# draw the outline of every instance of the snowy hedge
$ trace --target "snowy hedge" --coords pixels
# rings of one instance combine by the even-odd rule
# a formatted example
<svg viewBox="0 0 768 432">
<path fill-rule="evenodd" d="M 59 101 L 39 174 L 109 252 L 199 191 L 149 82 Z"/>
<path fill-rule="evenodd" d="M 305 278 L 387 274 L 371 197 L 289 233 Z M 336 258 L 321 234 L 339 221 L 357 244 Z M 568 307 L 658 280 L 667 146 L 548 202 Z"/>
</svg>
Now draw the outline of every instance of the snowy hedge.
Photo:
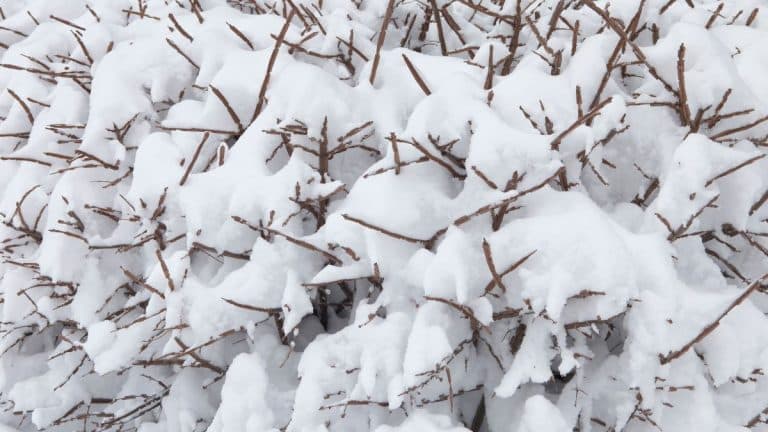
<svg viewBox="0 0 768 432">
<path fill-rule="evenodd" d="M 0 397 L 0 420 L 9 430 L 182 432 L 333 431 L 421 432 L 714 431 L 766 430 L 768 402 L 768 122 L 768 8 L 762 0 L 5 0 L 0 3 Z"/>
</svg>

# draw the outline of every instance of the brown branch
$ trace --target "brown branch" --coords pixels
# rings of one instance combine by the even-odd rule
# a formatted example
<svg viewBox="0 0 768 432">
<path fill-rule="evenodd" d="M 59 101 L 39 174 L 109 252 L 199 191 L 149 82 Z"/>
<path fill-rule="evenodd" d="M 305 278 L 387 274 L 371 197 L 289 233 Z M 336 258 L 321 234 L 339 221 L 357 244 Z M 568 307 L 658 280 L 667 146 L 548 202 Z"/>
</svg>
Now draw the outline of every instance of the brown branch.
<svg viewBox="0 0 768 432">
<path fill-rule="evenodd" d="M 169 288 L 171 292 L 175 291 L 175 286 L 170 274 L 169 270 L 160 250 L 161 249 L 156 249 L 156 256 L 161 266 L 162 272 L 167 282 Z"/>
<path fill-rule="evenodd" d="M 580 126 L 586 123 L 598 115 L 603 108 L 610 103 L 612 99 L 608 98 L 596 106 L 584 116 L 578 119 L 562 132 L 556 136 L 556 138 L 551 142 L 550 147 L 553 150 L 558 150 L 561 143 L 564 138 Z"/>
<path fill-rule="evenodd" d="M 187 167 L 179 183 L 180 186 L 183 186 L 190 174 L 193 167 L 197 160 L 204 145 L 209 138 L 209 134 L 210 133 L 206 132 L 197 147 L 190 162 Z"/>
<path fill-rule="evenodd" d="M 34 124 L 34 117 L 29 107 L 23 100 L 20 96 L 11 89 L 7 88 L 8 93 L 16 100 L 25 112 L 30 123 L 30 124 Z"/>
<path fill-rule="evenodd" d="M 763 194 L 751 207 L 749 213 L 750 217 L 752 215 L 765 204 L 766 201 L 768 201 L 768 188 Z"/>
<path fill-rule="evenodd" d="M 599 15 L 606 23 L 618 36 L 626 41 L 630 46 L 637 59 L 645 65 L 651 75 L 663 85 L 665 89 L 677 97 L 677 91 L 665 80 L 660 76 L 655 67 L 651 65 L 638 45 L 633 41 L 629 37 L 621 26 L 617 22 L 617 21 L 610 17 L 607 12 L 596 5 L 593 0 L 582 0 L 582 3 Z"/>
<path fill-rule="evenodd" d="M 745 25 L 748 27 L 752 25 L 758 14 L 759 10 L 759 8 L 755 8 L 750 14 L 747 20 Z"/>
<path fill-rule="evenodd" d="M 691 126 L 691 118 L 690 109 L 688 105 L 687 95 L 685 83 L 685 53 L 686 49 L 684 44 L 681 44 L 678 51 L 677 60 L 677 73 L 679 93 L 678 96 L 678 102 L 680 107 L 679 111 L 683 125 L 687 126 Z"/>
<path fill-rule="evenodd" d="M 532 256 L 538 251 L 533 249 L 533 251 L 511 264 L 508 268 L 498 275 L 500 280 L 505 276 L 513 272 L 528 260 Z M 497 283 L 495 280 L 491 280 L 485 287 L 484 293 L 490 293 L 490 292 Z"/>
<path fill-rule="evenodd" d="M 709 138 L 713 140 L 717 140 L 742 131 L 748 130 L 764 122 L 768 121 L 768 115 L 758 119 L 748 124 L 737 127 L 723 131 Z"/>
<path fill-rule="evenodd" d="M 254 46 L 250 40 L 244 33 L 231 23 L 227 23 L 227 24 L 229 28 L 235 35 L 246 43 L 251 50 L 255 50 Z"/>
<path fill-rule="evenodd" d="M 720 173 L 710 179 L 705 183 L 705 187 L 709 186 L 715 181 L 731 174 L 746 166 L 747 166 L 757 161 L 766 157 L 766 154 L 761 154 L 751 158 L 743 162 Z"/>
<path fill-rule="evenodd" d="M 421 89 L 427 96 L 431 95 L 431 91 L 418 72 L 415 67 L 407 56 L 403 52 L 402 57 L 408 69 L 416 82 Z"/>
<path fill-rule="evenodd" d="M 438 8 L 435 0 L 429 0 L 431 7 L 433 16 L 436 23 L 437 30 L 441 52 L 441 56 L 447 56 L 447 47 L 443 29 L 441 16 L 439 7 Z"/>
<path fill-rule="evenodd" d="M 372 65 L 369 81 L 372 87 L 374 85 L 377 71 L 380 61 L 380 56 L 386 35 L 386 32 L 393 12 L 395 0 L 389 0 L 382 23 L 377 42 L 377 46 Z"/>
<path fill-rule="evenodd" d="M 439 302 L 447 305 L 457 310 L 470 320 L 473 328 L 485 328 L 486 326 L 481 323 L 474 314 L 474 311 L 469 307 L 465 305 L 456 302 L 450 299 L 440 297 L 428 296 L 424 296 L 425 300 Z"/>
<path fill-rule="evenodd" d="M 390 237 L 412 243 L 418 243 L 423 244 L 426 246 L 431 244 L 431 240 L 427 240 L 419 239 L 403 235 L 369 223 L 360 219 L 350 216 L 347 214 L 342 214 L 342 217 L 347 220 L 358 224 L 364 227 L 372 230 L 377 231 Z"/>
<path fill-rule="evenodd" d="M 564 172 L 564 168 L 561 167 L 543 181 L 535 185 L 512 196 L 495 203 L 485 205 L 472 212 L 456 218 L 451 224 L 435 232 L 430 240 L 430 244 L 435 241 L 447 231 L 451 225 L 460 226 L 474 218 L 510 204 L 525 196 L 538 190 L 544 187 L 551 181 L 559 176 Z"/>
<path fill-rule="evenodd" d="M 425 156 L 439 165 L 446 170 L 455 178 L 462 180 L 467 176 L 458 172 L 449 164 L 443 160 L 433 155 L 421 144 L 413 138 L 411 141 L 400 141 L 411 145 L 419 151 Z"/>
<path fill-rule="evenodd" d="M 170 14 L 168 16 L 174 26 L 179 32 L 180 34 L 186 38 L 191 42 L 193 42 L 193 38 L 180 24 L 172 13 L 168 13 Z"/>
<path fill-rule="evenodd" d="M 280 313 L 283 310 L 279 308 L 267 308 L 261 307 L 240 303 L 230 299 L 221 297 L 221 299 L 226 302 L 237 307 L 248 310 L 261 312 L 266 313 L 271 315 Z"/>
<path fill-rule="evenodd" d="M 754 281 L 733 301 L 730 304 L 713 322 L 708 325 L 690 341 L 681 348 L 675 351 L 671 351 L 666 355 L 659 354 L 659 360 L 662 365 L 666 364 L 684 355 L 694 345 L 700 342 L 715 330 L 719 325 L 721 320 L 737 306 L 747 299 L 751 294 L 761 286 L 761 282 L 768 279 L 768 272 Z"/>
<path fill-rule="evenodd" d="M 211 84 L 209 87 L 214 94 L 220 101 L 226 109 L 229 115 L 237 127 L 239 132 L 242 133 L 244 129 L 243 125 L 239 117 L 231 105 L 228 100 L 220 90 Z"/>
<path fill-rule="evenodd" d="M 328 259 L 333 265 L 342 265 L 342 260 L 329 252 L 322 249 L 310 243 L 281 232 L 274 229 L 263 226 L 255 226 L 249 223 L 244 219 L 238 216 L 230 216 L 234 221 L 244 225 L 257 232 L 265 232 L 271 235 L 281 237 L 290 242 L 296 245 L 311 251 L 319 253 Z"/>
<path fill-rule="evenodd" d="M 125 275 L 127 277 L 133 282 L 153 293 L 164 299 L 165 299 L 164 294 L 154 287 L 147 283 L 139 277 L 122 266 L 121 269 Z"/>
<path fill-rule="evenodd" d="M 189 63 L 196 69 L 198 70 L 200 69 L 198 65 L 186 54 L 178 47 L 178 45 L 169 38 L 165 38 L 166 42 L 170 46 L 185 59 Z"/>
<path fill-rule="evenodd" d="M 272 71 L 274 67 L 280 49 L 284 41 L 292 20 L 295 14 L 295 10 L 293 8 L 286 18 L 285 22 L 278 35 L 271 53 L 265 73 L 259 93 L 257 105 L 251 119 L 251 123 L 256 119 L 263 109 L 265 103 L 266 93 L 269 83 Z"/>
<path fill-rule="evenodd" d="M 492 276 L 494 285 L 499 287 L 503 293 L 507 291 L 507 290 L 502 280 L 502 278 L 497 271 L 493 260 L 492 253 L 490 246 L 486 239 L 484 238 L 482 243 L 482 247 L 487 266 Z"/>
</svg>

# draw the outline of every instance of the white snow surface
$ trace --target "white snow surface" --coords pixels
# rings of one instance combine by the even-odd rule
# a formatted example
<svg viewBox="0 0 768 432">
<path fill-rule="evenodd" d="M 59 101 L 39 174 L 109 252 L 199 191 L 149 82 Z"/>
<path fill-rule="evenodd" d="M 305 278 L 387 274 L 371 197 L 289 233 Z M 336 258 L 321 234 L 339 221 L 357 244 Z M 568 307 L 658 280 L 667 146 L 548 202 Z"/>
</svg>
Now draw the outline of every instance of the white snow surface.
<svg viewBox="0 0 768 432">
<path fill-rule="evenodd" d="M 377 432 L 768 431 L 768 2 L 756 0 L 2 0 L 0 14 L 0 431 L 275 432 L 373 431 Z"/>
</svg>

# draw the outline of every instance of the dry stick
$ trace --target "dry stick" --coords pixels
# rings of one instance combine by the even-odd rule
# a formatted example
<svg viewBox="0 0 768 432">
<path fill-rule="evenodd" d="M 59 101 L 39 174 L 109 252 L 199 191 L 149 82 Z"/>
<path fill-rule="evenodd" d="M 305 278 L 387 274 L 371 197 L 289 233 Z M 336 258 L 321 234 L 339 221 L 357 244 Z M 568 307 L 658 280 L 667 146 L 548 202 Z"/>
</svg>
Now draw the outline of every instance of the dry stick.
<svg viewBox="0 0 768 432">
<path fill-rule="evenodd" d="M 329 179 L 329 168 L 328 139 L 327 133 L 328 129 L 328 117 L 325 115 L 321 131 L 321 138 L 318 144 L 318 171 L 320 175 L 321 183 L 326 183 Z M 322 198 L 318 200 L 318 205 L 317 230 L 326 223 L 326 213 L 329 202 L 327 198 Z"/>
<path fill-rule="evenodd" d="M 708 20 L 705 26 L 706 29 L 709 29 L 714 23 L 717 17 L 718 17 L 724 6 L 724 3 L 721 2 L 716 9 L 712 14 Z"/>
<path fill-rule="evenodd" d="M 304 12 L 305 12 L 318 28 L 323 35 L 327 35 L 327 32 L 322 24 L 315 14 L 313 13 L 311 9 L 307 8 L 306 6 L 302 4 L 301 7 Z"/>
<path fill-rule="evenodd" d="M 723 265 L 732 273 L 744 283 L 749 283 L 748 279 L 730 262 L 721 256 L 713 250 L 705 248 L 705 253 L 712 257 Z"/>
<path fill-rule="evenodd" d="M 757 16 L 759 11 L 759 8 L 755 8 L 750 14 L 746 22 L 746 26 L 750 27 L 752 23 L 753 23 Z"/>
<path fill-rule="evenodd" d="M 426 148 L 413 138 L 411 141 L 403 141 L 401 142 L 409 144 L 414 147 L 425 156 L 436 163 L 440 166 L 445 169 L 455 178 L 463 180 L 466 176 L 458 172 L 449 164 L 443 160 L 431 154 Z"/>
<path fill-rule="evenodd" d="M 76 150 L 75 154 L 81 155 L 88 160 L 92 160 L 97 162 L 102 165 L 106 168 L 112 170 L 117 170 L 119 165 L 115 164 L 111 164 L 100 158 L 90 153 L 86 152 L 82 150 Z"/>
<path fill-rule="evenodd" d="M 207 360 L 203 358 L 192 350 L 186 353 L 204 367 L 213 371 L 219 374 L 223 375 L 226 371 L 220 367 L 215 365 Z M 180 337 L 174 337 L 174 339 L 179 346 L 185 351 L 189 350 L 189 347 L 181 341 Z"/>
<path fill-rule="evenodd" d="M 476 12 L 484 14 L 511 25 L 514 25 L 514 16 L 504 15 L 493 11 L 489 9 L 481 4 L 475 4 L 468 0 L 455 0 Z M 521 11 L 519 7 L 519 1 L 516 16 L 521 15 Z M 536 2 L 532 2 L 532 4 Z"/>
<path fill-rule="evenodd" d="M 178 30 L 180 34 L 186 38 L 191 42 L 193 42 L 193 38 L 180 24 L 172 13 L 168 13 L 170 14 L 168 16 L 171 21 L 176 29 Z"/>
<path fill-rule="evenodd" d="M 521 0 L 516 0 L 516 13 L 511 24 L 513 28 L 513 32 L 509 46 L 509 52 L 503 64 L 501 74 L 502 76 L 506 76 L 511 72 L 511 68 L 519 43 L 519 38 L 523 27 L 521 5 Z"/>
<path fill-rule="evenodd" d="M 242 133 L 244 129 L 243 125 L 239 117 L 227 99 L 220 90 L 211 84 L 209 87 L 215 95 L 225 107 L 229 115 L 238 128 L 238 131 Z"/>
<path fill-rule="evenodd" d="M 564 9 L 565 4 L 565 0 L 560 0 L 556 6 L 550 18 L 548 25 L 549 26 L 546 37 L 546 40 L 549 40 L 551 36 L 554 32 L 556 28 L 557 21 L 558 21 Z"/>
<path fill-rule="evenodd" d="M 551 175 L 539 183 L 510 197 L 497 202 L 485 205 L 477 209 L 472 212 L 459 217 L 455 219 L 447 226 L 436 231 L 426 244 L 431 245 L 440 237 L 445 234 L 450 226 L 460 226 L 474 218 L 490 212 L 499 208 L 505 207 L 521 198 L 542 188 L 554 179 L 562 174 L 566 170 L 562 167 Z"/>
<path fill-rule="evenodd" d="M 670 7 L 678 0 L 670 0 L 665 4 L 664 4 L 660 10 L 659 15 L 663 15 L 668 9 Z"/>
<path fill-rule="evenodd" d="M 22 108 L 25 112 L 30 123 L 34 123 L 34 117 L 28 105 L 24 102 L 22 98 L 17 95 L 14 91 L 9 88 L 7 88 L 8 93 L 20 104 Z"/>
<path fill-rule="evenodd" d="M 86 8 L 89 12 L 96 20 L 97 22 L 101 22 L 101 18 L 100 17 L 92 8 L 92 7 L 86 4 L 85 6 Z"/>
<path fill-rule="evenodd" d="M 768 202 L 768 188 L 763 194 L 751 207 L 749 213 L 750 217 L 752 215 L 763 206 L 767 200 Z"/>
<path fill-rule="evenodd" d="M 493 45 L 490 45 L 489 50 L 488 62 L 487 71 L 486 77 L 484 85 L 484 90 L 490 90 L 493 85 L 494 66 L 493 59 Z"/>
<path fill-rule="evenodd" d="M 251 124 L 261 112 L 264 106 L 266 93 L 272 70 L 276 61 L 280 48 L 282 45 L 293 18 L 295 14 L 295 10 L 292 9 L 286 18 L 285 22 L 277 38 L 269 59 L 265 74 L 259 93 L 257 105 L 254 111 L 254 113 L 251 119 Z"/>
<path fill-rule="evenodd" d="M 677 229 L 672 229 L 670 222 L 659 213 L 654 213 L 657 217 L 666 227 L 670 233 L 668 237 L 667 236 L 668 241 L 673 242 L 680 238 L 682 238 L 696 219 L 708 208 L 714 204 L 719 198 L 720 194 L 717 194 L 701 207 L 700 209 L 690 216 L 688 220 L 683 224 L 679 225 Z"/>
<path fill-rule="evenodd" d="M 572 30 L 571 49 L 571 54 L 572 56 L 576 54 L 578 39 L 580 27 L 580 21 L 576 20 Z"/>
<path fill-rule="evenodd" d="M 74 31 L 72 31 L 72 33 L 81 49 L 89 62 L 91 65 L 95 62 L 94 61 L 93 57 L 90 55 L 89 51 L 83 41 L 79 34 Z"/>
<path fill-rule="evenodd" d="M 732 88 L 728 88 L 724 93 L 714 112 L 713 117 L 719 115 L 719 114 L 724 107 L 728 100 L 732 92 Z M 715 125 L 709 125 L 710 128 L 714 126 Z"/>
<path fill-rule="evenodd" d="M 600 114 L 600 111 L 613 99 L 609 98 L 600 103 L 584 116 L 578 119 L 565 130 L 562 132 L 551 142 L 550 146 L 552 150 L 558 150 L 561 143 L 563 139 L 577 128 L 593 118 Z"/>
<path fill-rule="evenodd" d="M 255 226 L 251 224 L 244 219 L 238 216 L 230 216 L 236 222 L 242 224 L 255 231 L 260 232 L 265 232 L 271 235 L 281 237 L 293 244 L 304 248 L 311 251 L 319 253 L 328 259 L 333 265 L 339 265 L 343 263 L 338 257 L 308 242 L 291 236 L 280 231 L 263 226 Z"/>
<path fill-rule="evenodd" d="M 509 267 L 499 274 L 499 279 L 513 272 L 528 260 L 532 256 L 538 251 L 533 249 L 533 251 L 511 264 Z M 490 292 L 497 283 L 495 280 L 491 280 L 485 287 L 484 293 L 490 293 Z"/>
<path fill-rule="evenodd" d="M 734 300 L 717 318 L 717 319 L 703 329 L 699 334 L 677 351 L 670 352 L 666 355 L 659 354 L 659 360 L 662 365 L 669 363 L 685 354 L 691 347 L 702 340 L 716 329 L 723 318 L 737 306 L 749 297 L 756 289 L 760 287 L 762 281 L 768 279 L 768 272 L 750 284 L 745 291 Z"/>
<path fill-rule="evenodd" d="M 538 42 L 545 50 L 548 54 L 554 57 L 555 53 L 553 49 L 549 46 L 545 38 L 543 37 L 533 21 L 531 20 L 530 16 L 526 16 L 525 19 L 526 22 L 531 29 L 535 37 Z"/>
<path fill-rule="evenodd" d="M 368 127 L 373 125 L 375 123 L 370 120 L 352 129 L 342 136 L 337 138 L 338 143 L 342 143 L 355 135 L 359 133 Z"/>
<path fill-rule="evenodd" d="M 394 133 L 390 133 L 389 138 L 390 142 L 392 146 L 394 162 L 395 164 L 394 170 L 396 175 L 400 175 L 400 168 L 401 164 L 398 145 L 397 138 Z M 768 192 L 766 192 L 766 196 L 768 197 Z"/>
<path fill-rule="evenodd" d="M 353 52 L 359 56 L 363 61 L 367 62 L 369 59 L 364 53 L 354 46 L 354 44 L 343 39 L 337 36 L 336 39 L 340 42 L 345 45 Z"/>
<path fill-rule="evenodd" d="M 393 12 L 395 0 L 389 0 L 388 4 L 379 34 L 376 51 L 374 57 L 370 75 L 369 77 L 369 81 L 372 86 L 374 85 L 378 66 L 380 62 L 380 53 L 386 36 L 386 32 Z"/>
<path fill-rule="evenodd" d="M 287 0 L 288 5 L 295 11 L 297 16 L 303 25 L 305 30 L 309 30 L 311 25 L 314 21 L 315 17 L 311 15 L 311 10 L 308 10 L 303 4 L 301 5 L 304 11 L 312 20 L 309 24 L 299 9 L 292 0 Z"/>
<path fill-rule="evenodd" d="M 190 6 L 193 12 L 201 25 L 204 21 L 204 19 L 202 15 L 202 9 L 200 5 L 198 0 L 190 0 Z"/>
<path fill-rule="evenodd" d="M 720 114 L 714 115 L 702 121 L 708 122 L 708 126 L 710 129 L 717 125 L 720 121 L 740 116 L 751 114 L 755 110 L 752 108 L 748 109 L 732 112 L 725 114 Z"/>
<path fill-rule="evenodd" d="M 471 168 L 474 173 L 489 187 L 492 189 L 494 189 L 498 190 L 498 185 L 494 182 L 484 173 L 474 165 L 472 165 Z"/>
<path fill-rule="evenodd" d="M 374 230 L 393 238 L 407 242 L 428 245 L 431 243 L 431 239 L 424 240 L 411 237 L 390 231 L 386 229 L 369 223 L 360 219 L 351 216 L 347 214 L 342 214 L 342 217 L 347 220 L 358 224 L 366 228 Z"/>
<path fill-rule="evenodd" d="M 240 308 L 248 310 L 263 312 L 269 314 L 276 314 L 282 311 L 280 308 L 267 308 L 249 305 L 237 302 L 233 300 L 226 298 L 220 298 L 226 302 Z"/>
<path fill-rule="evenodd" d="M 58 17 L 53 15 L 48 16 L 54 20 L 66 25 L 74 28 L 80 31 L 85 31 L 87 30 L 83 27 L 73 23 L 72 22 Z"/>
<path fill-rule="evenodd" d="M 23 204 L 32 192 L 33 192 L 42 186 L 39 184 L 34 186 L 26 191 L 22 196 L 19 201 L 16 202 L 16 209 L 14 213 L 11 217 L 11 220 L 17 214 L 21 223 L 23 227 L 29 231 L 29 227 L 24 218 L 21 208 Z"/>
<path fill-rule="evenodd" d="M 581 87 L 577 85 L 575 90 L 576 96 L 577 113 L 579 118 L 583 117 L 583 102 L 581 90 Z"/>
<path fill-rule="evenodd" d="M 474 311 L 470 307 L 456 302 L 450 299 L 439 297 L 429 296 L 425 295 L 423 298 L 429 301 L 434 301 L 442 303 L 447 305 L 457 310 L 461 313 L 471 321 L 473 327 L 478 328 L 487 328 L 487 326 L 482 324 L 477 318 L 474 314 Z"/>
<path fill-rule="evenodd" d="M 651 65 L 638 45 L 628 37 L 626 33 L 616 21 L 608 15 L 606 11 L 597 6 L 592 0 L 582 0 L 582 2 L 600 16 L 613 31 L 621 38 L 625 40 L 630 46 L 638 60 L 645 65 L 651 75 L 663 85 L 665 89 L 677 97 L 677 91 L 665 80 L 660 76 L 655 67 Z"/>
<path fill-rule="evenodd" d="M 131 272 L 122 266 L 121 269 L 126 276 L 132 281 L 137 284 L 143 287 L 149 291 L 155 294 L 164 299 L 165 298 L 164 294 L 155 288 L 144 281 L 136 275 Z"/>
<path fill-rule="evenodd" d="M 418 72 L 415 67 L 407 56 L 403 52 L 402 57 L 407 67 L 414 79 L 421 89 L 427 96 L 431 95 L 431 91 Z"/>
<path fill-rule="evenodd" d="M 715 140 L 740 132 L 750 129 L 764 122 L 768 121 L 768 116 L 765 116 L 754 121 L 748 124 L 730 129 L 723 131 L 715 135 L 710 137 L 710 139 Z"/>
<path fill-rule="evenodd" d="M 208 139 L 210 134 L 206 132 L 203 137 L 201 141 L 198 145 L 189 164 L 186 169 L 179 183 L 180 186 L 183 186 L 191 172 L 191 171 L 199 156 L 203 146 Z"/>
<path fill-rule="evenodd" d="M 686 49 L 684 44 L 681 44 L 678 51 L 677 64 L 677 73 L 679 93 L 678 98 L 680 109 L 679 108 L 681 120 L 684 126 L 691 126 L 691 122 L 690 109 L 688 105 L 686 88 L 685 83 L 685 53 Z"/>
<path fill-rule="evenodd" d="M 762 154 L 751 158 L 733 167 L 726 170 L 719 174 L 718 174 L 710 179 L 705 183 L 705 187 L 709 186 L 716 180 L 731 174 L 736 171 L 757 161 L 767 156 L 766 154 Z"/>
<path fill-rule="evenodd" d="M 434 19 L 435 19 L 441 51 L 442 56 L 447 56 L 447 47 L 444 34 L 442 25 L 442 21 L 440 13 L 440 9 L 436 6 L 436 0 L 429 0 L 432 10 Z"/>
<path fill-rule="evenodd" d="M 244 33 L 231 23 L 227 23 L 227 24 L 229 28 L 233 33 L 247 44 L 251 50 L 254 50 L 255 48 L 251 41 L 249 39 Z"/>
<path fill-rule="evenodd" d="M 183 57 L 194 67 L 199 70 L 199 66 L 186 54 L 169 38 L 166 38 L 166 42 Z"/>
<path fill-rule="evenodd" d="M 768 407 L 767 407 L 750 419 L 750 420 L 743 426 L 750 429 L 757 425 L 759 423 L 765 423 L 764 416 L 764 415 L 768 415 Z"/>
<path fill-rule="evenodd" d="M 171 273 L 168 269 L 168 265 L 166 265 L 164 258 L 163 260 L 163 255 L 160 251 L 160 249 L 155 249 L 155 256 L 157 256 L 157 260 L 160 261 L 160 268 L 163 272 L 163 276 L 165 276 L 165 279 L 168 283 L 168 287 L 172 292 L 177 289 L 173 283 L 173 279 L 171 279 Z"/>
<path fill-rule="evenodd" d="M 22 157 L 2 156 L 0 160 L 9 161 L 29 162 L 38 164 L 49 167 L 53 165 L 52 164 L 48 162 L 43 161 L 31 158 Z"/>
<path fill-rule="evenodd" d="M 445 4 L 441 10 L 441 15 L 445 20 L 448 26 L 458 38 L 462 45 L 466 45 L 466 41 L 461 32 L 461 28 L 459 26 L 453 18 L 448 10 L 449 4 Z M 474 58 L 474 50 L 467 50 L 470 58 Z M 412 26 L 415 21 L 415 18 L 411 24 Z"/>
<path fill-rule="evenodd" d="M 482 243 L 482 247 L 487 266 L 491 274 L 493 279 L 493 283 L 500 288 L 503 293 L 507 291 L 506 287 L 503 282 L 501 277 L 497 271 L 493 260 L 492 253 L 490 246 L 486 239 L 484 238 Z"/>
<path fill-rule="evenodd" d="M 597 91 L 590 105 L 591 108 L 595 106 L 600 100 L 602 93 L 607 85 L 614 67 L 626 45 L 626 39 L 619 36 L 619 40 L 615 46 L 613 51 L 606 65 L 606 71 L 602 78 Z M 644 5 L 644 0 L 640 5 L 630 24 L 630 28 L 638 22 Z"/>
<path fill-rule="evenodd" d="M 40 24 L 39 20 L 28 10 L 27 9 L 26 13 L 35 24 L 37 26 L 41 25 Z"/>
</svg>

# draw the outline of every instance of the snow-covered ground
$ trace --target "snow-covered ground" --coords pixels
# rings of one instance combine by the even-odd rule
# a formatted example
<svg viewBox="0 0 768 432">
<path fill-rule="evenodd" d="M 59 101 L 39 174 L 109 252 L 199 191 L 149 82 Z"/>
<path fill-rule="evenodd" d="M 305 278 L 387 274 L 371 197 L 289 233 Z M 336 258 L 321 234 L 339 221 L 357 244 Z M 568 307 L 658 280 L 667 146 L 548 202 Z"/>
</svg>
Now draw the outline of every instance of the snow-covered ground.
<svg viewBox="0 0 768 432">
<path fill-rule="evenodd" d="M 184 432 L 335 431 L 419 432 L 768 431 L 768 154 L 768 3 L 764 0 L 33 0 L 1 0 L 0 11 L 0 419 L 0 430 Z"/>
</svg>

